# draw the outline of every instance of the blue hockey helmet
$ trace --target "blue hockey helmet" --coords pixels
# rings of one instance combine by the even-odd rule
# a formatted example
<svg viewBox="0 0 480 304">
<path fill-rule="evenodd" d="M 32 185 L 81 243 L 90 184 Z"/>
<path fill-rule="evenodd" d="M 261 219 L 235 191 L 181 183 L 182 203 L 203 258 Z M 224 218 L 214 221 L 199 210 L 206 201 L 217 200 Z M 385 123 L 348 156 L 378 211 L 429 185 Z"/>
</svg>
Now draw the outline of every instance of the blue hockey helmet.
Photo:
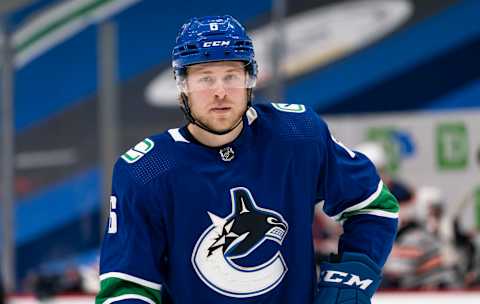
<svg viewBox="0 0 480 304">
<path fill-rule="evenodd" d="M 229 15 L 223 16 L 209 16 L 191 19 L 181 27 L 176 39 L 176 43 L 172 53 L 172 64 L 177 81 L 181 77 L 186 75 L 186 70 L 187 66 L 195 64 L 219 61 L 241 61 L 245 62 L 245 67 L 251 79 L 251 86 L 254 86 L 257 74 L 257 64 L 254 57 L 254 50 L 252 42 L 245 29 L 236 19 Z"/>
</svg>

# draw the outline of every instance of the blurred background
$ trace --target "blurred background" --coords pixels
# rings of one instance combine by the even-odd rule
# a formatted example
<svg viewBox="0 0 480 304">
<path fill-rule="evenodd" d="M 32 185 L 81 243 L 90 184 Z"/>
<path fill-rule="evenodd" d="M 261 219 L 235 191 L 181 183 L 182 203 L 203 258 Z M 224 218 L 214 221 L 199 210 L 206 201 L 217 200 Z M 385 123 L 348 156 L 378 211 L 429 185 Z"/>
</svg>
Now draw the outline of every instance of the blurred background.
<svg viewBox="0 0 480 304">
<path fill-rule="evenodd" d="M 348 146 L 370 157 L 401 205 L 399 232 L 395 246 L 386 265 L 382 290 L 373 303 L 427 302 L 446 303 L 480 303 L 480 21 L 480 0 L 253 0 L 231 1 L 85 0 L 1 0 L 0 5 L 0 65 L 1 141 L 0 214 L 2 287 L 10 303 L 36 303 L 47 298 L 56 303 L 91 303 L 98 286 L 98 253 L 108 213 L 108 202 L 112 164 L 118 156 L 145 137 L 185 123 L 178 107 L 170 57 L 178 29 L 189 18 L 194 16 L 231 14 L 244 24 L 253 38 L 260 74 L 255 96 L 256 103 L 275 101 L 310 105 L 328 121 L 335 136 Z M 318 262 L 335 250 L 341 227 L 323 215 L 319 205 L 313 228 Z"/>
</svg>

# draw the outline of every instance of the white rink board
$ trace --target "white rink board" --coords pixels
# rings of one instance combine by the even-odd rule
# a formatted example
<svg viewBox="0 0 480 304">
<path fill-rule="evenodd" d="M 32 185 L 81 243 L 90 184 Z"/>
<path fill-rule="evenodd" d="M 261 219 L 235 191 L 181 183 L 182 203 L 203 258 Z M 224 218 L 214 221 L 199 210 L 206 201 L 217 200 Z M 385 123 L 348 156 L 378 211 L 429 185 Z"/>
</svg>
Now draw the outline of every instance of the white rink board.
<svg viewBox="0 0 480 304">
<path fill-rule="evenodd" d="M 476 304 L 480 303 L 480 291 L 470 292 L 458 292 L 449 291 L 445 292 L 392 292 L 394 293 L 386 292 L 382 292 L 375 295 L 372 301 L 372 304 L 423 304 L 429 303 L 442 304 Z"/>
<path fill-rule="evenodd" d="M 381 292 L 375 295 L 372 304 L 423 304 L 427 303 L 444 304 L 476 304 L 480 303 L 480 291 L 461 292 L 451 291 L 445 292 Z M 40 302 L 30 297 L 18 297 L 11 299 L 6 303 L 10 304 L 80 304 L 90 304 L 94 303 L 94 297 L 84 296 L 67 296 L 59 298 Z M 288 304 L 292 303 L 284 303 Z"/>
</svg>

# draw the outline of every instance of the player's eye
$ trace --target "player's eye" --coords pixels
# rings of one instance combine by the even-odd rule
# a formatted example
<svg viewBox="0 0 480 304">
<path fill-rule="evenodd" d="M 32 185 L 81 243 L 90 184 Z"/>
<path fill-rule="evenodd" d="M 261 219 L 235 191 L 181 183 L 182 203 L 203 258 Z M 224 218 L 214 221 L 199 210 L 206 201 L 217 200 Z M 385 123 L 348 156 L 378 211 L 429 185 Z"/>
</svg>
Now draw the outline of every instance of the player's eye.
<svg viewBox="0 0 480 304">
<path fill-rule="evenodd" d="M 224 82 L 228 85 L 232 87 L 240 87 L 242 83 L 241 83 L 242 81 L 240 75 L 236 73 L 231 73 L 233 74 L 229 74 L 224 77 Z"/>
<path fill-rule="evenodd" d="M 205 76 L 203 77 L 202 77 L 198 80 L 200 83 L 207 84 L 212 84 L 214 81 L 212 77 L 210 76 Z"/>
<path fill-rule="evenodd" d="M 239 79 L 238 75 L 234 74 L 230 74 L 226 76 L 225 79 L 226 80 L 230 81 Z"/>
</svg>

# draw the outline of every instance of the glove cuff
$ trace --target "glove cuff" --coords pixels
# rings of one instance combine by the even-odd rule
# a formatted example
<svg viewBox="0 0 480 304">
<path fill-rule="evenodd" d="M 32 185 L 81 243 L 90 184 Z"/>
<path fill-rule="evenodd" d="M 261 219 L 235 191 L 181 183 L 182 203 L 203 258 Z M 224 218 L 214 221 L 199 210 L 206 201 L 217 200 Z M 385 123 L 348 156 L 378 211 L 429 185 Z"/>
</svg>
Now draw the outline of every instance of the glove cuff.
<svg viewBox="0 0 480 304">
<path fill-rule="evenodd" d="M 331 263 L 325 262 L 320 264 L 321 271 L 318 286 L 320 287 L 332 287 L 344 289 L 356 289 L 363 292 L 371 298 L 381 283 L 381 270 L 366 254 L 345 252 L 342 257 L 339 263 Z"/>
</svg>

